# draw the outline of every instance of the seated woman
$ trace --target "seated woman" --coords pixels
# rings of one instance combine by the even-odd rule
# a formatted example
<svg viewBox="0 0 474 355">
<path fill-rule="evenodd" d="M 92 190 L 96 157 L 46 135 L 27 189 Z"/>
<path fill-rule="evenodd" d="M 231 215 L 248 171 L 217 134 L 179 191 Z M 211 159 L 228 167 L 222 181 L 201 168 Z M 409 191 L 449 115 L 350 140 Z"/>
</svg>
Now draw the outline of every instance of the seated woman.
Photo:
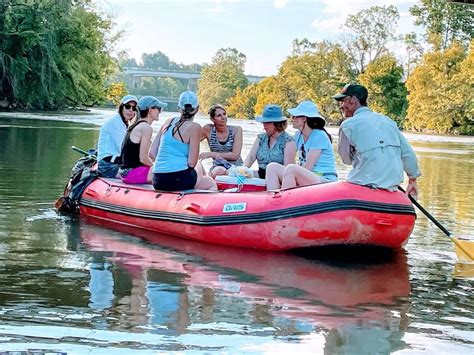
<svg viewBox="0 0 474 355">
<path fill-rule="evenodd" d="M 148 154 L 151 143 L 152 133 L 153 135 L 152 123 L 159 120 L 159 116 L 161 110 L 168 105 L 152 96 L 144 96 L 138 101 L 139 119 L 128 128 L 122 147 L 121 154 L 121 162 L 119 172 L 123 182 L 131 184 L 144 184 L 152 182 L 151 167 L 153 163 Z"/>
<path fill-rule="evenodd" d="M 230 164 L 237 165 L 242 165 L 241 151 L 242 149 L 242 129 L 238 126 L 227 125 L 227 117 L 225 108 L 221 105 L 217 104 L 211 107 L 209 111 L 210 120 L 213 122 L 204 126 L 201 130 L 201 140 L 207 139 L 209 146 L 210 152 L 204 152 L 200 153 L 199 158 L 202 159 L 213 158 L 213 164 L 208 174 L 214 179 L 217 175 L 222 175 L 226 174 L 226 169 L 220 163 L 221 159 L 227 160 Z"/>
<path fill-rule="evenodd" d="M 136 114 L 138 99 L 132 95 L 126 95 L 121 100 L 118 108 L 118 112 L 104 123 L 100 129 L 100 131 L 97 148 L 98 153 L 97 157 L 98 165 L 97 171 L 100 177 L 114 178 L 118 177 L 121 149 L 122 143 L 127 132 L 127 128 L 136 116 Z"/>
<path fill-rule="evenodd" d="M 293 119 L 293 126 L 299 131 L 295 134 L 295 138 L 299 161 L 299 165 L 291 164 L 285 167 L 276 163 L 268 164 L 267 171 L 266 183 L 268 191 L 280 188 L 286 188 L 316 184 L 327 182 L 336 181 L 337 177 L 335 165 L 335 160 L 331 137 L 324 128 L 326 122 L 325 118 L 321 115 L 317 106 L 312 101 L 303 101 L 295 108 L 288 110 Z"/>
<path fill-rule="evenodd" d="M 295 161 L 295 145 L 294 138 L 289 134 L 285 130 L 287 126 L 287 118 L 283 116 L 281 108 L 277 105 L 266 105 L 261 116 L 256 117 L 256 121 L 263 123 L 264 133 L 258 134 L 243 164 L 245 166 L 250 168 L 257 159 L 258 167 L 258 178 L 266 179 L 266 170 L 269 163 L 274 162 L 286 166 Z"/>
<path fill-rule="evenodd" d="M 154 140 L 149 153 L 150 158 L 155 160 L 153 167 L 153 186 L 156 190 L 171 191 L 175 191 L 193 189 L 201 189 L 217 191 L 217 186 L 213 179 L 200 173 L 201 169 L 195 169 L 198 162 L 199 151 L 201 132 L 201 125 L 192 121 L 199 108 L 198 99 L 195 93 L 191 91 L 185 91 L 179 96 L 178 105 L 181 115 L 167 120 L 161 128 Z"/>
</svg>

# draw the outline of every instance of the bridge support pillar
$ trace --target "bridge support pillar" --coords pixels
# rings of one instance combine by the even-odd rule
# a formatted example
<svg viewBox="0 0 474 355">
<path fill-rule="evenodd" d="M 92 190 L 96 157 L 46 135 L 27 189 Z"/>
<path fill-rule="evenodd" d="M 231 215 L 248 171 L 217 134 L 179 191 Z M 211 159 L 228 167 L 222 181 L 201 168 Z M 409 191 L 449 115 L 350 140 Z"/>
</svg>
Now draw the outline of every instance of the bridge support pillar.
<svg viewBox="0 0 474 355">
<path fill-rule="evenodd" d="M 189 78 L 188 81 L 187 86 L 187 90 L 195 91 L 196 93 L 197 89 L 197 85 L 198 79 L 196 78 Z"/>
</svg>

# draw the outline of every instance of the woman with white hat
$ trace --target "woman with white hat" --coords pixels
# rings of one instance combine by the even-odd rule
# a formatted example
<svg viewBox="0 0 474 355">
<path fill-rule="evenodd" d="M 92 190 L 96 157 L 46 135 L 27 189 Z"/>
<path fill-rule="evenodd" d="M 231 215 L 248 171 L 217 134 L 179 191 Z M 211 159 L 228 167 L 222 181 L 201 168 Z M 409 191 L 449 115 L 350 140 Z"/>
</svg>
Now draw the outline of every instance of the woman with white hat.
<svg viewBox="0 0 474 355">
<path fill-rule="evenodd" d="M 136 116 L 138 99 L 132 95 L 126 95 L 121 100 L 118 108 L 118 112 L 104 123 L 100 130 L 97 149 L 98 153 L 97 157 L 98 165 L 98 169 L 97 169 L 99 176 L 110 178 L 114 178 L 119 177 L 119 167 L 122 143 L 125 137 L 127 130 L 127 128 Z"/>
<path fill-rule="evenodd" d="M 332 139 L 328 132 L 324 128 L 326 121 L 319 111 L 317 105 L 310 101 L 303 101 L 296 107 L 288 110 L 293 119 L 293 126 L 298 130 L 295 136 L 299 165 L 291 164 L 285 167 L 279 164 L 273 163 L 267 167 L 267 173 L 266 182 L 268 190 L 317 184 L 327 182 L 337 181 L 334 152 L 332 145 Z"/>
</svg>

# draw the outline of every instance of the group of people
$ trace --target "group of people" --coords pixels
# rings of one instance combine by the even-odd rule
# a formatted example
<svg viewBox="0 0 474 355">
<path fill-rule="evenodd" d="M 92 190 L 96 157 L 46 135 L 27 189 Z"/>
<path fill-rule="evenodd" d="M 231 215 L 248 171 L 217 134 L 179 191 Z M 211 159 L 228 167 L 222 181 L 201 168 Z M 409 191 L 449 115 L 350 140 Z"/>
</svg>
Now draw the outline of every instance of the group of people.
<svg viewBox="0 0 474 355">
<path fill-rule="evenodd" d="M 126 183 L 152 183 L 156 190 L 172 191 L 192 189 L 217 190 L 215 178 L 220 175 L 226 175 L 232 165 L 250 168 L 257 160 L 258 167 L 255 176 L 266 180 L 267 189 L 271 190 L 338 181 L 331 135 L 325 129 L 326 120 L 313 101 L 304 101 L 288 111 L 296 131 L 295 137 L 286 132 L 288 122 L 280 106 L 272 104 L 266 106 L 256 121 L 262 123 L 265 132 L 258 134 L 246 158 L 242 159 L 243 132 L 241 127 L 229 125 L 225 107 L 218 104 L 208 109 L 211 123 L 202 127 L 192 120 L 200 108 L 196 93 L 186 90 L 180 96 L 178 102 L 180 116 L 171 118 L 165 122 L 152 142 L 152 124 L 159 116 L 166 104 L 151 96 L 144 96 L 139 100 L 130 94 L 122 98 L 117 114 L 106 122 L 101 128 L 98 146 L 98 174 L 105 177 L 120 177 Z M 418 188 L 416 181 L 420 173 L 415 153 L 395 123 L 390 118 L 372 111 L 367 107 L 368 92 L 365 87 L 357 84 L 348 84 L 334 97 L 346 118 L 339 128 L 338 153 L 344 163 L 352 165 L 347 180 L 356 184 L 393 191 L 402 183 L 405 171 L 410 178 L 406 191 L 416 197 Z M 207 175 L 199 160 L 213 158 L 212 165 Z M 199 152 L 201 140 L 208 140 L 209 152 Z"/>
</svg>

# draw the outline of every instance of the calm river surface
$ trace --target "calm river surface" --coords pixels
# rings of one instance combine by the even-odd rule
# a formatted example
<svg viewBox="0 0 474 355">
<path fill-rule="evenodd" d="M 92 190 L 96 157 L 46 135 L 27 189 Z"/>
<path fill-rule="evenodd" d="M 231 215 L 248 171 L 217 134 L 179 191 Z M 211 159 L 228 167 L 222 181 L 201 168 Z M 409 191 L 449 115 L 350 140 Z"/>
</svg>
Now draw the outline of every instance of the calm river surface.
<svg viewBox="0 0 474 355">
<path fill-rule="evenodd" d="M 474 268 L 457 263 L 453 246 L 448 238 L 420 213 L 410 241 L 400 253 L 374 258 L 319 254 L 315 256 L 262 252 L 213 246 L 162 236 L 147 236 L 134 230 L 116 230 L 57 215 L 53 208 L 54 201 L 61 193 L 73 163 L 79 156 L 69 148 L 73 145 L 86 149 L 95 146 L 99 128 L 111 111 L 96 111 L 83 115 L 53 115 L 0 113 L 0 352 L 64 354 L 151 354 L 175 352 L 202 354 L 211 352 L 260 354 L 289 353 L 383 354 L 394 353 L 474 354 Z M 474 235 L 474 138 L 420 135 L 407 135 L 418 155 L 423 175 L 419 180 L 420 192 L 419 201 L 455 235 Z M 254 122 L 234 121 L 244 127 L 244 157 L 262 125 Z M 338 168 L 344 178 L 349 169 L 338 162 Z M 137 238 L 137 234 L 154 239 L 154 243 Z M 207 120 L 202 116 L 197 121 L 202 124 Z M 329 130 L 336 137 L 336 128 Z"/>
</svg>

